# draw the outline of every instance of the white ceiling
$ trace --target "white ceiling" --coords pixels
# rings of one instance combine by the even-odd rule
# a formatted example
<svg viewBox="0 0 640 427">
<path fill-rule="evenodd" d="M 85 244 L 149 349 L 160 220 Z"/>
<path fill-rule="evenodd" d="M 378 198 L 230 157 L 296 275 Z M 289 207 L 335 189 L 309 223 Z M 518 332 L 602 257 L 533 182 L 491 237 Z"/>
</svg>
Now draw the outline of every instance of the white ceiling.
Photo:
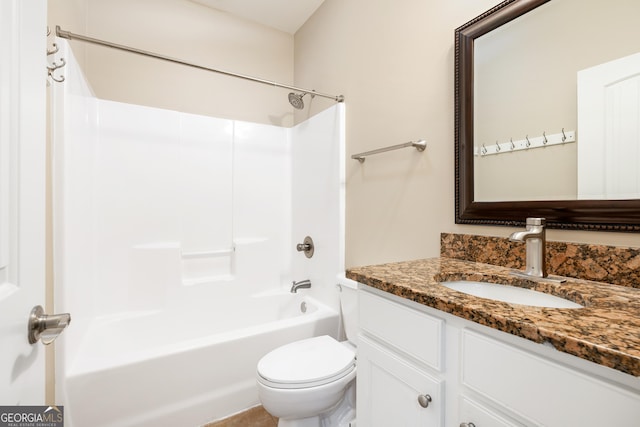
<svg viewBox="0 0 640 427">
<path fill-rule="evenodd" d="M 248 19 L 288 33 L 293 34 L 299 29 L 325 0 L 192 0 L 198 3 Z"/>
</svg>

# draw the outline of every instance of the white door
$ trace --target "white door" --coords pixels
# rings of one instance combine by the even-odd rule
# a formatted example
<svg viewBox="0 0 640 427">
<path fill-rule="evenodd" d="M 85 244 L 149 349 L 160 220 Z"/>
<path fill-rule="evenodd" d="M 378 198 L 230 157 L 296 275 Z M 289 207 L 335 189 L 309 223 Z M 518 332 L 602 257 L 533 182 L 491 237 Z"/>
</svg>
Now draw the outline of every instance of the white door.
<svg viewBox="0 0 640 427">
<path fill-rule="evenodd" d="M 45 155 L 46 113 L 46 0 L 0 0 L 0 113 L 0 405 L 44 405 L 44 349 L 41 343 L 30 345 L 27 338 L 27 325 L 30 312 L 35 305 L 44 305 L 45 281 Z"/>
<path fill-rule="evenodd" d="M 578 72 L 578 199 L 640 199 L 640 140 L 640 95 L 640 53 L 632 55 L 598 65 Z"/>
</svg>

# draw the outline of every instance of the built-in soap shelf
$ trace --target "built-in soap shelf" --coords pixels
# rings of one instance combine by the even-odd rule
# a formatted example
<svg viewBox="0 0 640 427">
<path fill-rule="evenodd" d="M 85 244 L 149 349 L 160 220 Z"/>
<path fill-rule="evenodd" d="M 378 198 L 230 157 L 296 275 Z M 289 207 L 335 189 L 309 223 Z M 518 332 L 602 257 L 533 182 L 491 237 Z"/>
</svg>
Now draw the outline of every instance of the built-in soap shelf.
<svg viewBox="0 0 640 427">
<path fill-rule="evenodd" d="M 180 241 L 166 241 L 135 245 L 133 249 L 132 275 L 130 280 L 138 286 L 143 282 L 158 283 L 165 283 L 169 286 L 177 284 L 187 286 L 233 280 L 234 276 L 233 267 L 233 259 L 236 248 L 234 243 L 229 248 L 195 251 L 184 251 Z M 148 274 L 151 270 L 155 274 Z M 156 286 L 152 284 L 148 286 Z"/>
<path fill-rule="evenodd" d="M 233 254 L 235 251 L 235 245 L 227 249 L 216 250 L 202 251 L 182 251 L 181 254 L 182 259 L 200 258 L 215 257 L 227 256 Z"/>
<path fill-rule="evenodd" d="M 228 281 L 233 279 L 232 262 L 232 257 L 235 251 L 235 245 L 230 246 L 232 247 L 213 250 L 191 251 L 181 251 L 182 277 L 182 285 L 189 286 L 224 281 Z"/>
<path fill-rule="evenodd" d="M 262 271 L 262 276 L 279 274 L 277 268 L 277 252 L 273 250 L 275 242 L 266 237 L 239 237 L 233 239 L 229 246 L 215 249 L 185 250 L 181 241 L 168 241 L 139 244 L 132 247 L 130 275 L 131 288 L 146 289 L 140 293 L 141 298 L 148 290 L 164 287 L 168 289 L 176 286 L 213 285 L 220 283 L 237 281 L 260 282 L 257 272 Z"/>
</svg>

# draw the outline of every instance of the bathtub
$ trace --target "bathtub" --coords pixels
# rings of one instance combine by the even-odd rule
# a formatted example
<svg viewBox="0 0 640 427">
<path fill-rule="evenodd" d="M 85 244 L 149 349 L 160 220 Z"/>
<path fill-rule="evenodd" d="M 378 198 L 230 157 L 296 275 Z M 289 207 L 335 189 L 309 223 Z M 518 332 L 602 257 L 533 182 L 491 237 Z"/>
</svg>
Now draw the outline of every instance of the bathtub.
<svg viewBox="0 0 640 427">
<path fill-rule="evenodd" d="M 194 427 L 228 416 L 259 404 L 255 382 L 255 371 L 258 360 L 269 351 L 291 341 L 326 334 L 335 337 L 338 332 L 339 314 L 329 307 L 301 293 L 278 292 L 215 302 L 199 302 L 184 311 L 177 310 L 125 313 L 93 320 L 64 379 L 66 399 L 65 413 L 68 426 L 79 427 L 175 426 Z"/>
</svg>

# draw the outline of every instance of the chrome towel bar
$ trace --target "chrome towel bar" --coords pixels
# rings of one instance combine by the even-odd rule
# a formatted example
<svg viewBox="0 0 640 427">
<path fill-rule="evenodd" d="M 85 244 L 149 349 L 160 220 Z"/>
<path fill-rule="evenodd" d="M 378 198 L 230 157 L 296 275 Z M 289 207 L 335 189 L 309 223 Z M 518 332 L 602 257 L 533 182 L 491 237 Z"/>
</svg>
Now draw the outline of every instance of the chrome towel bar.
<svg viewBox="0 0 640 427">
<path fill-rule="evenodd" d="M 422 139 L 408 142 L 407 143 L 399 144 L 383 148 L 373 150 L 352 155 L 351 158 L 357 160 L 361 163 L 365 162 L 365 157 L 372 155 L 403 148 L 410 147 L 414 147 L 420 152 L 424 151 L 426 147 L 426 141 Z"/>
</svg>

